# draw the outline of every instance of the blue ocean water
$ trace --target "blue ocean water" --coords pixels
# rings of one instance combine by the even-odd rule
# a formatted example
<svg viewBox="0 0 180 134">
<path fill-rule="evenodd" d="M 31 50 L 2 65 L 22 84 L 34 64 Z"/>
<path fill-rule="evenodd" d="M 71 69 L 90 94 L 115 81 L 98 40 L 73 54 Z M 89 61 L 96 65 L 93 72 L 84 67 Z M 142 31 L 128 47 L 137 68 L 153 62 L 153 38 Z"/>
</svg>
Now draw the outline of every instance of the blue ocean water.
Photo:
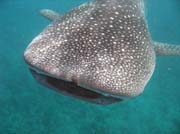
<svg viewBox="0 0 180 134">
<path fill-rule="evenodd" d="M 158 134 L 180 134 L 180 57 L 176 56 L 172 57 L 158 57 L 156 68 L 154 74 L 146 88 L 144 94 L 136 98 L 119 103 L 106 106 L 102 106 L 88 103 L 70 97 L 64 96 L 52 90 L 50 90 L 40 85 L 33 79 L 24 62 L 22 57 L 24 50 L 28 44 L 49 22 L 38 14 L 39 10 L 43 8 L 49 8 L 64 13 L 76 6 L 87 1 L 88 0 L 45 0 L 41 1 L 31 0 L 1 0 L 0 3 L 0 134 Z M 146 0 L 146 7 L 149 29 L 154 40 L 169 43 L 180 44 L 180 0 Z"/>
</svg>

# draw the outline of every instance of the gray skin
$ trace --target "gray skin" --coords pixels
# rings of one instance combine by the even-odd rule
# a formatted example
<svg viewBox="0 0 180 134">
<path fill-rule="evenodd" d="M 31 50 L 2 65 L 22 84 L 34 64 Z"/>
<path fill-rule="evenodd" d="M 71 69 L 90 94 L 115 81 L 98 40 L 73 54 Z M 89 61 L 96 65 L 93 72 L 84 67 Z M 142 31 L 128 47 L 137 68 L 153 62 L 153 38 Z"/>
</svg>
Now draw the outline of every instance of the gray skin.
<svg viewBox="0 0 180 134">
<path fill-rule="evenodd" d="M 108 104 L 121 101 L 121 100 L 137 96 L 141 94 L 152 75 L 155 67 L 155 63 L 156 55 L 180 55 L 180 47 L 161 43 L 153 42 L 147 27 L 144 11 L 143 0 L 95 0 L 89 3 L 86 3 L 70 11 L 62 16 L 51 10 L 42 10 L 41 14 L 54 22 L 45 28 L 30 44 L 27 48 L 24 54 L 24 58 L 36 80 L 48 87 L 59 91 L 66 95 L 70 95 L 80 99 L 99 104 Z"/>
</svg>

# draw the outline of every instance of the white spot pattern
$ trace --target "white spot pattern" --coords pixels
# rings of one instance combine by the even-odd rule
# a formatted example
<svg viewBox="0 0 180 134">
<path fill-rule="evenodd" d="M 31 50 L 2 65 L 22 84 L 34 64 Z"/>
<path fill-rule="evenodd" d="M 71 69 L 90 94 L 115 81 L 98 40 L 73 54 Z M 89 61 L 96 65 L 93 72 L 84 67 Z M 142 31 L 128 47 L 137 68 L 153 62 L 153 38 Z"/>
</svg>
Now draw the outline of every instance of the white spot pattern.
<svg viewBox="0 0 180 134">
<path fill-rule="evenodd" d="M 27 62 L 35 67 L 48 73 L 56 77 L 62 78 L 70 81 L 75 80 L 80 85 L 85 85 L 90 88 L 107 93 L 114 96 L 127 96 L 132 97 L 140 94 L 149 80 L 153 72 L 155 64 L 155 54 L 151 43 L 151 39 L 146 26 L 144 15 L 142 11 L 142 0 L 96 0 L 92 2 L 74 9 L 65 15 L 61 19 L 57 20 L 48 26 L 38 37 L 34 39 L 25 52 L 24 56 Z"/>
</svg>

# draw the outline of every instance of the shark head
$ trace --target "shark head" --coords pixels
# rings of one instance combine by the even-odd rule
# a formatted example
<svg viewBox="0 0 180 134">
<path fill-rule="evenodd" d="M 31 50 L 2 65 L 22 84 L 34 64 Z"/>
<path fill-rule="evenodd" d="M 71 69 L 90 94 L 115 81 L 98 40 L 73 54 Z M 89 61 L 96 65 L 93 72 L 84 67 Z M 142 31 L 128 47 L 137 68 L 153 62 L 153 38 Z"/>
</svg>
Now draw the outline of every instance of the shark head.
<svg viewBox="0 0 180 134">
<path fill-rule="evenodd" d="M 142 0 L 96 0 L 92 2 L 84 4 L 72 10 L 61 17 L 59 16 L 36 37 L 32 41 L 27 48 L 24 54 L 24 58 L 30 69 L 34 77 L 42 84 L 50 88 L 56 89 L 64 94 L 69 95 L 91 102 L 102 104 L 107 104 L 120 101 L 126 98 L 129 98 L 137 96 L 142 93 L 154 70 L 155 64 L 155 54 L 151 39 L 147 27 L 142 6 Z"/>
</svg>

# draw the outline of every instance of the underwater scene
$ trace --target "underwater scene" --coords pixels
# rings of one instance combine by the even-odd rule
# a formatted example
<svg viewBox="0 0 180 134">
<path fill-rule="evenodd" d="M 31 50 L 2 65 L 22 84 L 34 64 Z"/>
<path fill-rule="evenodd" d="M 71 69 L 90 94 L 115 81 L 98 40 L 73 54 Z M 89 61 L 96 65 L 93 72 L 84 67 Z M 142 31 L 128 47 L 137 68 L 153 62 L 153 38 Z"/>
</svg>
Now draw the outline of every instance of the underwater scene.
<svg viewBox="0 0 180 134">
<path fill-rule="evenodd" d="M 172 51 L 179 51 L 179 53 L 172 56 L 171 52 L 166 55 L 166 50 L 162 48 L 163 54 L 156 54 L 155 69 L 152 76 L 145 87 L 143 93 L 136 97 L 125 99 L 126 97 L 121 96 L 124 100 L 115 97 L 111 94 L 111 98 L 106 98 L 107 96 L 100 92 L 83 92 L 84 97 L 100 97 L 113 104 L 104 105 L 93 103 L 67 95 L 64 95 L 54 90 L 48 89 L 53 85 L 48 85 L 44 86 L 34 79 L 34 77 L 40 80 L 44 77 L 33 76 L 33 70 L 30 71 L 27 64 L 23 56 L 25 51 L 32 40 L 56 17 L 56 13 L 63 14 L 80 5 L 90 1 L 86 0 L 45 0 L 41 1 L 33 0 L 0 0 L 0 88 L 0 134 L 180 134 L 180 55 L 180 48 L 177 46 L 180 45 L 180 0 L 144 0 L 145 6 L 145 17 L 151 37 L 153 41 L 177 45 Z M 43 9 L 50 9 L 57 12 L 48 14 L 39 12 Z M 78 91 L 73 91 L 72 85 L 68 86 L 64 84 L 69 92 L 76 95 Z M 131 0 L 111 0 L 112 1 L 108 6 L 117 1 L 127 2 L 127 6 Z M 102 3 L 110 0 L 95 0 Z M 81 10 L 90 10 L 88 6 Z M 110 77 L 109 81 L 113 81 L 113 77 Z M 114 12 L 117 16 L 120 13 Z M 37 37 L 34 41 L 38 41 Z M 84 86 L 83 90 L 87 89 Z M 56 80 L 50 79 L 54 82 Z M 114 19 L 112 15 L 111 19 Z M 106 10 L 103 11 L 108 13 Z"/>
</svg>

